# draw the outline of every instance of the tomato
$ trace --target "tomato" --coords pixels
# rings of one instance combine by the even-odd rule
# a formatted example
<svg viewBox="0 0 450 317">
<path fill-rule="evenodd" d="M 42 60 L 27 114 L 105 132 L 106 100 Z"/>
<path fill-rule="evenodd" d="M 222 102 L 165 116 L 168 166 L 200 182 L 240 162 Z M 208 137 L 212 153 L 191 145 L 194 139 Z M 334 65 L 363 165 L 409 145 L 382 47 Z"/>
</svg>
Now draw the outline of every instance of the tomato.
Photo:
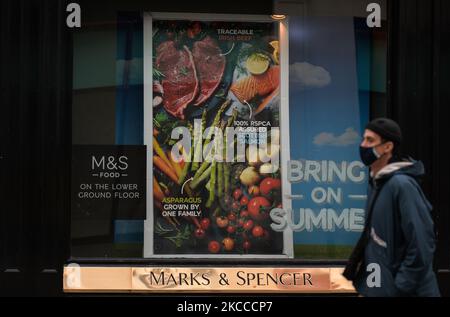
<svg viewBox="0 0 450 317">
<path fill-rule="evenodd" d="M 230 212 L 227 217 L 229 221 L 236 221 L 236 217 L 237 218 L 235 213 L 234 212 Z"/>
<path fill-rule="evenodd" d="M 239 211 L 240 207 L 239 203 L 236 201 L 235 200 L 232 204 L 232 210 L 235 211 Z"/>
<path fill-rule="evenodd" d="M 249 200 L 246 196 L 243 196 L 240 200 L 240 205 L 242 206 L 246 206 L 248 204 Z"/>
<path fill-rule="evenodd" d="M 243 227 L 244 223 L 245 223 L 244 219 L 240 218 L 238 221 L 238 227 Z"/>
<path fill-rule="evenodd" d="M 203 230 L 207 230 L 209 228 L 210 224 L 210 219 L 208 218 L 204 218 L 200 221 L 200 225 Z"/>
<path fill-rule="evenodd" d="M 228 237 L 224 239 L 223 238 L 222 244 L 224 248 L 226 251 L 230 251 L 233 250 L 234 246 L 234 240 L 232 238 L 228 238 Z"/>
<path fill-rule="evenodd" d="M 249 195 L 250 194 L 252 196 L 258 196 L 260 194 L 260 190 L 258 186 L 257 185 L 253 185 L 248 188 Z"/>
<path fill-rule="evenodd" d="M 272 193 L 273 190 L 276 190 L 281 188 L 281 181 L 280 179 L 276 179 L 271 177 L 266 177 L 268 178 L 263 179 L 260 184 L 260 191 L 262 195 L 267 196 Z"/>
<path fill-rule="evenodd" d="M 205 230 L 201 228 L 199 228 L 195 230 L 195 236 L 199 239 L 203 239 L 205 236 Z"/>
<path fill-rule="evenodd" d="M 230 234 L 232 234 L 236 232 L 236 227 L 232 225 L 229 225 L 227 228 L 227 232 Z"/>
<path fill-rule="evenodd" d="M 191 39 L 193 39 L 195 37 L 195 33 L 193 29 L 189 28 L 187 31 L 187 36 Z"/>
<path fill-rule="evenodd" d="M 216 223 L 219 228 L 223 228 L 227 227 L 229 222 L 228 218 L 221 216 L 223 217 L 217 217 L 216 219 Z"/>
<path fill-rule="evenodd" d="M 210 241 L 208 245 L 208 250 L 212 253 L 217 253 L 219 252 L 221 247 L 219 242 L 212 240 L 214 241 Z"/>
<path fill-rule="evenodd" d="M 264 220 L 268 218 L 269 214 L 270 211 L 268 210 L 271 205 L 269 201 L 264 197 L 260 196 L 251 199 L 247 206 L 248 211 L 251 218 L 258 221 Z"/>
<path fill-rule="evenodd" d="M 248 241 L 244 241 L 243 244 L 243 249 L 245 250 L 249 250 L 251 246 L 251 245 L 250 241 L 246 240 Z"/>
<path fill-rule="evenodd" d="M 248 230 L 247 231 L 252 229 L 254 225 L 254 224 L 253 220 L 249 219 L 251 220 L 247 220 L 243 225 L 244 230 Z"/>
<path fill-rule="evenodd" d="M 233 197 L 236 201 L 240 199 L 243 193 L 241 189 L 235 189 L 233 193 Z"/>
<path fill-rule="evenodd" d="M 253 228 L 252 233 L 254 237 L 262 237 L 264 234 L 264 229 L 260 226 L 258 225 Z"/>
<path fill-rule="evenodd" d="M 193 30 L 195 35 L 199 34 L 201 31 L 201 26 L 199 22 L 195 22 L 192 26 L 192 30 Z"/>
</svg>

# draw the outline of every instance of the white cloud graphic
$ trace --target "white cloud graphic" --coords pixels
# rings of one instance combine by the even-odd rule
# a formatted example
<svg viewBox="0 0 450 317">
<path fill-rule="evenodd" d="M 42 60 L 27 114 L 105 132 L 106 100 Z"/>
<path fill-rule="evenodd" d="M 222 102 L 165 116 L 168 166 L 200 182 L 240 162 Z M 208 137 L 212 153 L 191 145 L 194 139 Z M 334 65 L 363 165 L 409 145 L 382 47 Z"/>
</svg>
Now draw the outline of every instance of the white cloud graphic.
<svg viewBox="0 0 450 317">
<path fill-rule="evenodd" d="M 360 138 L 359 134 L 352 127 L 348 127 L 342 135 L 336 136 L 333 133 L 323 132 L 315 136 L 313 143 L 319 146 L 346 146 L 356 144 L 359 142 Z"/>
<path fill-rule="evenodd" d="M 331 83 L 331 78 L 330 74 L 327 70 L 320 66 L 316 66 L 306 62 L 298 63 L 291 64 L 289 69 L 290 73 L 290 81 L 295 84 L 299 86 L 300 89 L 319 88 L 323 88 Z"/>
</svg>

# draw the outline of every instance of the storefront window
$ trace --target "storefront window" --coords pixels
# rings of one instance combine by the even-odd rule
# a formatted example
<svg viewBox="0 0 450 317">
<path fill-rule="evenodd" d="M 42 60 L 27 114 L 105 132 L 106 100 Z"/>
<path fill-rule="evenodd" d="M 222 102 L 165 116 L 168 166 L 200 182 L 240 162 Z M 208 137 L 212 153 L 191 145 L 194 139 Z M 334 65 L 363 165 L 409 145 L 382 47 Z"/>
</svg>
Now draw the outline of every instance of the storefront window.
<svg viewBox="0 0 450 317">
<path fill-rule="evenodd" d="M 365 5 L 358 12 L 325 10 L 329 6 L 336 8 L 330 1 L 289 2 L 290 14 L 283 20 L 274 20 L 269 16 L 201 14 L 186 14 L 118 11 L 104 23 L 88 23 L 74 34 L 74 63 L 73 70 L 71 255 L 75 258 L 162 258 L 191 257 L 196 258 L 345 259 L 359 236 L 364 222 L 364 208 L 368 174 L 359 160 L 358 147 L 364 127 L 372 108 L 385 108 L 386 64 L 386 22 L 380 30 L 367 27 Z"/>
<path fill-rule="evenodd" d="M 379 112 L 385 108 L 386 94 L 386 45 L 387 41 L 386 22 L 382 21 L 383 28 L 369 28 L 366 21 L 365 7 L 355 5 L 352 12 L 345 8 L 338 9 L 328 1 L 309 1 L 294 7 L 298 13 L 289 17 L 289 82 L 290 152 L 292 171 L 292 197 L 295 259 L 347 259 L 362 230 L 364 223 L 368 171 L 359 160 L 359 146 L 371 109 Z"/>
</svg>

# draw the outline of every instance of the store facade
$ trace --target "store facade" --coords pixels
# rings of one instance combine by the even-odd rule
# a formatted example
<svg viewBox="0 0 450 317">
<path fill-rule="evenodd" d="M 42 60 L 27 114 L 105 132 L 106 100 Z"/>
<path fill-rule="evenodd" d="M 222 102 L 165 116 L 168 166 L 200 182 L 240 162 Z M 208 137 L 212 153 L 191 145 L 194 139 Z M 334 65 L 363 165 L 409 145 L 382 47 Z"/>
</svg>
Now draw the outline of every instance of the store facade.
<svg viewBox="0 0 450 317">
<path fill-rule="evenodd" d="M 443 293 L 448 292 L 450 264 L 446 166 L 440 151 L 448 93 L 441 87 L 448 76 L 445 39 L 450 7 L 442 1 L 377 1 L 378 7 L 367 1 L 291 1 L 234 4 L 149 4 L 144 1 L 78 2 L 81 12 L 81 28 L 67 27 L 67 3 L 53 1 L 2 3 L 2 42 L 12 44 L 1 49 L 3 60 L 12 60 L 7 77 L 2 70 L 2 148 L 2 229 L 1 294 L 53 295 L 120 292 L 129 293 L 298 293 L 353 294 L 352 286 L 341 276 L 342 268 L 361 232 L 364 222 L 368 171 L 359 160 L 358 147 L 366 123 L 375 116 L 389 116 L 399 121 L 405 133 L 404 152 L 424 161 L 428 174 L 423 186 L 433 204 L 439 237 L 435 263 Z"/>
</svg>

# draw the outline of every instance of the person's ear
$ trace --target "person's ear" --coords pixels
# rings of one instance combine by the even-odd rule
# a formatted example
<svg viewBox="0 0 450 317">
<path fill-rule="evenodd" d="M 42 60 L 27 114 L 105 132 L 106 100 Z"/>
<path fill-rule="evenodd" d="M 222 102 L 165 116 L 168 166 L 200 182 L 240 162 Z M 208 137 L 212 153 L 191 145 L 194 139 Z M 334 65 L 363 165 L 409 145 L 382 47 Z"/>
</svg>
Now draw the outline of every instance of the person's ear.
<svg viewBox="0 0 450 317">
<path fill-rule="evenodd" d="M 386 152 L 393 152 L 394 147 L 394 143 L 390 141 L 385 144 L 385 148 Z"/>
</svg>

